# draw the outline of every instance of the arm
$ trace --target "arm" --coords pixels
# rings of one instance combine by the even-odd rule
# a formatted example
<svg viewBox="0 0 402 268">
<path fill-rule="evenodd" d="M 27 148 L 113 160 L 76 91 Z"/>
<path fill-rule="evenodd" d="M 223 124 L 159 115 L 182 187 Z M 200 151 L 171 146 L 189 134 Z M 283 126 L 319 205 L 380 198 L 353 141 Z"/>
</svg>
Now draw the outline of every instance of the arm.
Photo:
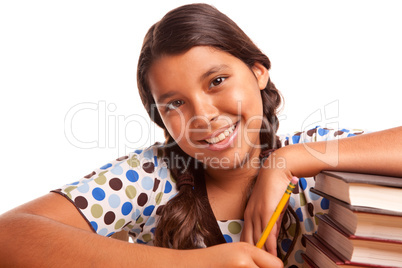
<svg viewBox="0 0 402 268">
<path fill-rule="evenodd" d="M 292 176 L 303 177 L 314 176 L 322 170 L 340 170 L 354 172 L 363 172 L 395 176 L 402 176 L 402 127 L 398 127 L 393 129 L 336 140 L 306 143 L 291 145 L 281 148 L 274 152 L 265 162 L 274 164 L 261 169 L 252 195 L 249 201 L 245 214 L 245 225 L 242 240 L 254 244 L 258 239 L 288 184 Z M 276 235 L 270 235 L 265 248 L 274 255 L 276 251 Z M 272 231 L 272 234 L 276 234 L 277 228 Z"/>
<path fill-rule="evenodd" d="M 28 263 L 30 267 L 67 266 L 123 267 L 133 266 L 138 267 L 184 267 L 197 264 L 201 267 L 216 265 L 231 267 L 246 265 L 246 267 L 254 266 L 265 267 L 282 267 L 282 263 L 275 257 L 246 243 L 235 243 L 216 246 L 204 249 L 190 250 L 176 250 L 129 243 L 114 239 L 104 237 L 93 233 L 88 224 L 73 205 L 66 198 L 54 193 L 49 194 L 10 211 L 0 216 L 0 266 L 26 267 Z"/>
</svg>

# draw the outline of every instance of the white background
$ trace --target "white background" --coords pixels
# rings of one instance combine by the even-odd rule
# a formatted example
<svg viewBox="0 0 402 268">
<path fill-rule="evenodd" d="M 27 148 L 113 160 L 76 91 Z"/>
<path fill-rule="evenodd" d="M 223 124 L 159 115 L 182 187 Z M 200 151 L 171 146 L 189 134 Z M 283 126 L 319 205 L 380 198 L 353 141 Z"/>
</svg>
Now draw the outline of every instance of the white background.
<svg viewBox="0 0 402 268">
<path fill-rule="evenodd" d="M 49 191 L 80 178 L 92 170 L 132 150 L 125 147 L 146 147 L 157 140 L 163 141 L 163 133 L 150 125 L 137 93 L 135 72 L 142 39 L 149 27 L 171 9 L 190 1 L 42 1 L 15 1 L 0 1 L 0 75 L 1 101 L 0 110 L 1 122 L 0 213 L 45 194 Z M 341 127 L 379 130 L 401 125 L 400 92 L 402 88 L 402 44 L 401 35 L 402 19 L 399 1 L 208 1 L 232 18 L 272 60 L 271 79 L 282 92 L 285 99 L 279 134 L 302 130 L 311 125 L 337 125 Z"/>
</svg>

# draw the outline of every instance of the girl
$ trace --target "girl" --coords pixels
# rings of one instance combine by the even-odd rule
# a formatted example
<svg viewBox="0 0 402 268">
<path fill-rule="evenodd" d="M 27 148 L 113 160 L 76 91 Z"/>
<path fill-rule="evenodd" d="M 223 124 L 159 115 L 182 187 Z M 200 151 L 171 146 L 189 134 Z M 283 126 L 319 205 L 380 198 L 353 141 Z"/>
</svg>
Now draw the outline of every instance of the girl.
<svg viewBox="0 0 402 268">
<path fill-rule="evenodd" d="M 301 233 L 311 233 L 316 230 L 314 215 L 326 209 L 319 206 L 322 199 L 307 193 L 314 183 L 313 178 L 305 178 L 326 169 L 401 175 L 402 169 L 398 163 L 401 158 L 401 128 L 363 135 L 345 129 L 334 131 L 319 127 L 291 137 L 279 137 L 276 133 L 278 126 L 277 109 L 281 103 L 281 96 L 269 77 L 270 61 L 239 28 L 233 21 L 209 5 L 196 4 L 183 6 L 171 11 L 150 29 L 145 37 L 138 65 L 137 80 L 142 101 L 152 120 L 165 130 L 166 142 L 142 149 L 108 163 L 81 179 L 2 215 L 0 219 L 1 229 L 0 261 L 2 265 L 61 266 L 160 266 L 174 267 L 189 266 L 266 267 L 301 266 L 300 252 L 302 252 Z M 301 182 L 286 212 L 276 225 L 265 246 L 265 251 L 254 247 L 292 176 L 300 177 Z M 128 231 L 136 243 L 133 244 L 105 237 L 120 235 Z M 303 208 L 300 200 L 303 195 L 313 207 Z M 149 247 L 140 244 L 155 245 Z M 338 138 L 356 136 L 345 139 Z"/>
</svg>

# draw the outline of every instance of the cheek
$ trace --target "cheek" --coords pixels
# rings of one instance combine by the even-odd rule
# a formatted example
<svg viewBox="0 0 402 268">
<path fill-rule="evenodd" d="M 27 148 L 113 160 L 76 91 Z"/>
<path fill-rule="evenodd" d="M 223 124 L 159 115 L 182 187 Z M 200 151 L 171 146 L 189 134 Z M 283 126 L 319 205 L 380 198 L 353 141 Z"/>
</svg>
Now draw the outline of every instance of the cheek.
<svg viewBox="0 0 402 268">
<path fill-rule="evenodd" d="M 183 132 L 183 128 L 180 123 L 180 119 L 174 120 L 168 119 L 164 119 L 165 125 L 170 135 L 173 139 L 177 141 L 182 135 L 181 133 Z"/>
</svg>

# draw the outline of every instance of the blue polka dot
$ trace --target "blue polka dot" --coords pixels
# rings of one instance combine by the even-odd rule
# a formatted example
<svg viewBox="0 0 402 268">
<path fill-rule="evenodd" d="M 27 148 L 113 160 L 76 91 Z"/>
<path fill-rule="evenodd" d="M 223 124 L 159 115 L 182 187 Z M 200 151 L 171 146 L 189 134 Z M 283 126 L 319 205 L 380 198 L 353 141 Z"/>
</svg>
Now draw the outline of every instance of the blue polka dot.
<svg viewBox="0 0 402 268">
<path fill-rule="evenodd" d="M 167 178 L 167 174 L 168 172 L 166 167 L 161 167 L 158 173 L 158 174 L 161 179 L 165 179 Z"/>
<path fill-rule="evenodd" d="M 292 140 L 293 144 L 295 144 L 299 143 L 300 139 L 300 136 L 292 136 Z"/>
<path fill-rule="evenodd" d="M 154 166 L 157 167 L 158 165 L 157 156 L 154 156 Z"/>
<path fill-rule="evenodd" d="M 131 218 L 136 221 L 139 217 L 141 213 L 139 209 L 135 209 L 137 210 L 132 214 Z"/>
<path fill-rule="evenodd" d="M 303 222 L 303 214 L 301 208 L 298 208 L 296 211 L 296 213 L 298 217 L 300 222 Z"/>
<path fill-rule="evenodd" d="M 117 175 L 121 175 L 123 172 L 123 168 L 119 166 L 121 165 L 119 164 L 115 166 L 111 171 L 113 174 Z"/>
<path fill-rule="evenodd" d="M 347 129 L 343 129 L 340 131 L 348 133 L 351 131 Z"/>
<path fill-rule="evenodd" d="M 107 236 L 109 237 L 112 236 L 115 232 L 112 232 L 106 235 Z"/>
<path fill-rule="evenodd" d="M 121 210 L 122 210 L 122 214 L 125 216 L 129 214 L 129 212 L 130 214 L 133 208 L 133 205 L 129 202 L 125 202 L 127 203 L 124 203 Z M 138 209 L 138 214 L 140 213 Z"/>
<path fill-rule="evenodd" d="M 140 229 L 134 229 L 130 230 L 130 232 L 135 233 L 137 235 L 138 235 L 143 231 Z"/>
<path fill-rule="evenodd" d="M 150 149 L 146 151 L 145 151 L 143 155 L 145 159 L 146 158 L 149 159 L 153 159 L 154 153 L 153 155 L 153 151 L 154 150 Z"/>
<path fill-rule="evenodd" d="M 87 193 L 89 190 L 89 185 L 86 183 L 82 184 L 81 186 L 77 187 L 77 190 L 81 193 Z"/>
<path fill-rule="evenodd" d="M 102 169 L 103 170 L 108 168 L 112 166 L 112 165 L 113 164 L 109 163 L 107 164 L 106 164 L 99 169 Z"/>
<path fill-rule="evenodd" d="M 284 239 L 283 241 L 282 239 L 281 246 L 282 250 L 286 252 L 288 251 L 292 243 L 292 240 L 288 239 Z"/>
<path fill-rule="evenodd" d="M 119 207 L 120 203 L 120 197 L 117 195 L 116 194 L 112 194 L 108 199 L 108 200 L 110 207 L 115 208 Z"/>
<path fill-rule="evenodd" d="M 302 253 L 304 253 L 304 252 L 303 250 L 299 250 L 297 251 L 296 251 L 294 256 L 297 263 L 301 263 L 300 264 L 304 262 L 303 258 L 302 257 Z"/>
<path fill-rule="evenodd" d="M 136 242 L 140 244 L 147 244 L 145 242 L 139 239 L 137 239 Z"/>
<path fill-rule="evenodd" d="M 319 128 L 318 130 L 318 134 L 321 136 L 323 136 L 329 133 L 329 130 L 327 129 Z"/>
<path fill-rule="evenodd" d="M 135 150 L 134 153 L 139 154 L 144 150 Z"/>
<path fill-rule="evenodd" d="M 168 201 L 175 197 L 178 193 L 179 192 L 177 192 L 173 194 L 169 197 Z"/>
<path fill-rule="evenodd" d="M 134 182 L 138 181 L 139 176 L 137 172 L 133 170 L 128 170 L 126 173 L 126 177 L 129 181 Z"/>
<path fill-rule="evenodd" d="M 289 199 L 289 204 L 293 209 L 295 206 L 295 199 L 291 196 Z"/>
<path fill-rule="evenodd" d="M 312 222 L 311 218 L 307 218 L 305 219 L 305 223 L 304 225 L 307 232 L 309 232 L 313 231 L 314 227 L 313 220 Z"/>
<path fill-rule="evenodd" d="M 144 177 L 141 182 L 142 187 L 146 190 L 151 190 L 153 187 L 154 182 L 152 178 L 150 177 Z"/>
<path fill-rule="evenodd" d="M 105 198 L 106 194 L 105 193 L 103 189 L 102 191 L 102 189 L 98 187 L 94 189 L 93 188 L 92 195 L 96 200 L 101 201 Z"/>
<path fill-rule="evenodd" d="M 299 179 L 299 186 L 303 189 L 301 190 L 305 190 L 307 186 L 307 182 L 305 178 L 304 179 L 303 177 Z"/>
<path fill-rule="evenodd" d="M 229 243 L 233 242 L 232 238 L 230 238 L 232 237 L 226 234 L 224 235 L 223 235 L 227 243 Z"/>
<path fill-rule="evenodd" d="M 150 226 L 154 224 L 156 219 L 153 217 L 149 217 L 145 224 L 145 226 Z"/>
<path fill-rule="evenodd" d="M 70 183 L 69 185 L 75 185 L 79 184 L 79 181 L 75 181 L 77 182 Z"/>
<path fill-rule="evenodd" d="M 347 137 L 351 137 L 356 136 L 355 134 L 351 133 L 350 132 L 347 136 Z"/>
<path fill-rule="evenodd" d="M 320 206 L 321 204 L 321 208 L 325 210 L 329 208 L 329 200 L 325 198 L 324 197 L 321 201 Z"/>
<path fill-rule="evenodd" d="M 156 227 L 152 228 L 151 231 L 150 229 L 151 233 L 155 234 Z"/>
<path fill-rule="evenodd" d="M 151 206 L 146 207 L 143 212 L 144 215 L 146 216 L 150 216 L 152 213 L 155 207 L 154 205 L 149 205 Z"/>
<path fill-rule="evenodd" d="M 99 235 L 106 236 L 108 232 L 108 229 L 106 228 L 102 228 L 104 229 L 99 230 L 99 232 L 97 232 Z"/>
<path fill-rule="evenodd" d="M 320 196 L 310 191 L 309 192 L 310 199 L 314 201 L 319 199 L 320 197 Z"/>
<path fill-rule="evenodd" d="M 97 231 L 98 227 L 97 223 L 95 221 L 91 221 L 90 223 L 94 230 Z"/>
<path fill-rule="evenodd" d="M 172 186 L 170 182 L 168 181 L 166 181 L 164 192 L 166 194 L 171 192 L 172 190 Z"/>
</svg>

